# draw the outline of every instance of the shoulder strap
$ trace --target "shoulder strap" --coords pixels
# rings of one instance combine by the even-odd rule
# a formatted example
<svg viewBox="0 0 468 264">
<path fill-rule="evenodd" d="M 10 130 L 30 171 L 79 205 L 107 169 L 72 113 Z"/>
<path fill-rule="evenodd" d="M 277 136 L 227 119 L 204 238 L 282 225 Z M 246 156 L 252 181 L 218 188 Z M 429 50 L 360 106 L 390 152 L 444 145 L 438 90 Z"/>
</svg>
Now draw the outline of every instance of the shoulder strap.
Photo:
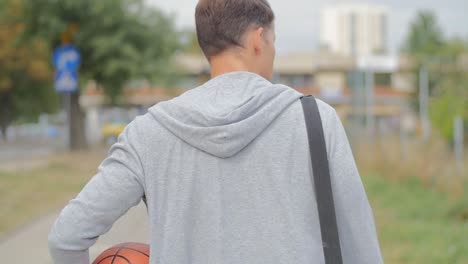
<svg viewBox="0 0 468 264">
<path fill-rule="evenodd" d="M 315 98 L 311 96 L 301 98 L 307 129 L 309 144 L 309 148 L 311 156 L 318 209 L 325 262 L 327 264 L 342 264 L 342 259 L 341 250 L 338 231 L 330 177 L 328 161 L 323 129 L 319 111 Z"/>
</svg>

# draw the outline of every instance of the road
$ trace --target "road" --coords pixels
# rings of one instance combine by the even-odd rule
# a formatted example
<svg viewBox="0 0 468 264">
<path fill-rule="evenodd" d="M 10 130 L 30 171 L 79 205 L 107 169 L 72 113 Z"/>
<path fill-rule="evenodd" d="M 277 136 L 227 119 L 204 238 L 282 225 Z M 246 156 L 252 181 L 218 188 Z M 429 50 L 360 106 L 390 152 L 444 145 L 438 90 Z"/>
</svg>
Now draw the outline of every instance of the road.
<svg viewBox="0 0 468 264">
<path fill-rule="evenodd" d="M 55 148 L 50 146 L 38 146 L 18 144 L 0 144 L 0 163 L 18 160 L 23 159 L 36 157 L 40 156 L 49 155 L 55 152 Z"/>
<path fill-rule="evenodd" d="M 24 227 L 0 239 L 0 249 L 1 263 L 13 263 L 24 264 L 28 263 L 43 264 L 53 264 L 49 255 L 47 241 L 48 234 L 60 211 L 55 211 Z M 95 245 L 90 248 L 90 256 L 93 261 L 101 252 L 114 245 L 125 242 L 132 242 L 149 243 L 149 223 L 145 205 L 142 203 L 127 212 L 122 218 L 117 221 L 108 233 L 100 237 Z"/>
</svg>

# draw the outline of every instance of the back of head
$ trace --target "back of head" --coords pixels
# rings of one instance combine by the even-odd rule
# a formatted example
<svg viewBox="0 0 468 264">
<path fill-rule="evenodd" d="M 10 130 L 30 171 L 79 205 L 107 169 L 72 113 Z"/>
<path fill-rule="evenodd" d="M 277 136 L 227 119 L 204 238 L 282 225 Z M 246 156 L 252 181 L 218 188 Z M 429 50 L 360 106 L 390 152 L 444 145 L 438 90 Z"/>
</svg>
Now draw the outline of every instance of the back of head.
<svg viewBox="0 0 468 264">
<path fill-rule="evenodd" d="M 196 21 L 196 27 L 199 45 L 204 53 L 208 60 L 212 57 L 217 55 L 230 48 L 238 47 L 242 47 L 242 39 L 245 33 L 251 28 L 258 27 L 270 28 L 274 20 L 274 14 L 267 0 L 200 0 L 197 6 L 195 15 Z"/>
</svg>

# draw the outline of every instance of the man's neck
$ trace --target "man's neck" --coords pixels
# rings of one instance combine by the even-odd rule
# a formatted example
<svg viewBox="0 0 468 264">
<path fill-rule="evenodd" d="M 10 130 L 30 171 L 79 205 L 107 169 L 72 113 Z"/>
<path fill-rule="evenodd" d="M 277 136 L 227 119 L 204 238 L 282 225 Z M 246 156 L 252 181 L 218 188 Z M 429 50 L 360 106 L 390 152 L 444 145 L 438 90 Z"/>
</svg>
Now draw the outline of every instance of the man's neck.
<svg viewBox="0 0 468 264">
<path fill-rule="evenodd" d="M 247 64 L 237 55 L 229 53 L 225 53 L 212 57 L 210 61 L 211 67 L 211 78 L 214 78 L 220 75 L 232 72 L 240 71 L 253 72 Z"/>
</svg>

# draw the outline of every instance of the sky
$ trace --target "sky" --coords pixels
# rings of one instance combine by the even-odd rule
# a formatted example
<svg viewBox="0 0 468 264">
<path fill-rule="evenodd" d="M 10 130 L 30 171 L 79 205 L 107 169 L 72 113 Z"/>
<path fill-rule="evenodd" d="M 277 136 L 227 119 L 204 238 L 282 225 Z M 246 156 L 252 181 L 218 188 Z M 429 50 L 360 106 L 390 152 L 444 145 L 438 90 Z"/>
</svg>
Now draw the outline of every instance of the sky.
<svg viewBox="0 0 468 264">
<path fill-rule="evenodd" d="M 391 53 L 396 53 L 400 48 L 407 34 L 411 20 L 414 18 L 419 10 L 428 9 L 432 10 L 437 16 L 439 26 L 447 37 L 459 36 L 468 39 L 468 0 L 365 0 L 357 1 L 335 0 L 269 0 L 270 4 L 275 12 L 276 18 L 275 22 L 277 38 L 276 46 L 278 53 L 282 54 L 299 51 L 308 51 L 318 49 L 319 31 L 319 13 L 321 8 L 338 3 L 346 2 L 371 3 L 386 6 L 389 10 L 389 22 L 388 35 L 389 41 L 388 45 Z M 194 15 L 195 7 L 199 0 L 146 0 L 150 5 L 157 6 L 168 14 L 174 17 L 178 28 L 195 28 Z"/>
</svg>

